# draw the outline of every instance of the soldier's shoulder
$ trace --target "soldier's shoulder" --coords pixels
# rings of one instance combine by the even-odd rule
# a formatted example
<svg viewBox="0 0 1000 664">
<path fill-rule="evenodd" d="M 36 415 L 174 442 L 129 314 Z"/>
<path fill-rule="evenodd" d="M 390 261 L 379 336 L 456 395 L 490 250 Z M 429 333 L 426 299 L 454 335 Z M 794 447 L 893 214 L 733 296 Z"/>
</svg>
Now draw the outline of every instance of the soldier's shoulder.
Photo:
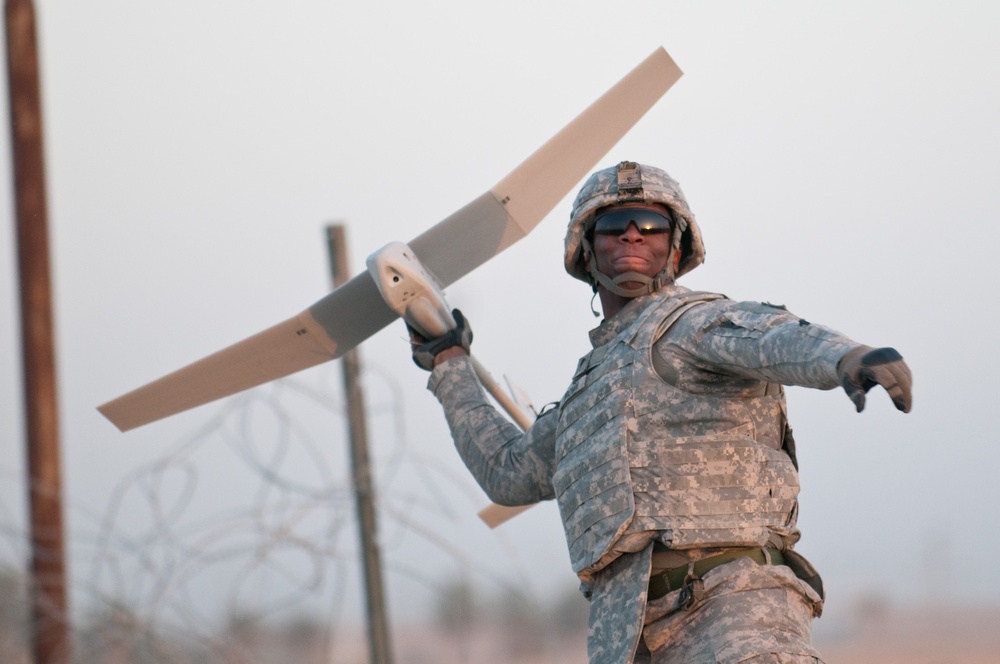
<svg viewBox="0 0 1000 664">
<path fill-rule="evenodd" d="M 782 304 L 773 304 L 769 302 L 747 301 L 732 302 L 733 308 L 752 313 L 767 314 L 789 313 L 788 308 Z"/>
<path fill-rule="evenodd" d="M 737 301 L 722 295 L 713 299 L 706 297 L 704 302 L 690 308 L 680 318 L 678 332 L 684 328 L 713 329 L 721 324 L 730 323 L 737 326 L 760 327 L 768 327 L 792 316 L 785 306 L 759 301 Z"/>
</svg>

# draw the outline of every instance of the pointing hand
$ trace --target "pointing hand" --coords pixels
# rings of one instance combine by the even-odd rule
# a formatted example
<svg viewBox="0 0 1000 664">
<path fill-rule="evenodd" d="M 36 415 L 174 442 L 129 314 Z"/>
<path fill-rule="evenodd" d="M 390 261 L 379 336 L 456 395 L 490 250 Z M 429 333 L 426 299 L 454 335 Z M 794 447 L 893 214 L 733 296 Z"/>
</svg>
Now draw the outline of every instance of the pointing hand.
<svg viewBox="0 0 1000 664">
<path fill-rule="evenodd" d="M 850 399 L 854 402 L 858 413 L 864 409 L 867 391 L 876 385 L 881 385 L 888 393 L 897 409 L 906 412 L 910 411 L 912 399 L 911 395 L 912 377 L 911 371 L 899 353 L 893 348 L 887 347 L 875 349 L 868 346 L 860 346 L 848 352 L 838 363 L 842 386 Z"/>
</svg>

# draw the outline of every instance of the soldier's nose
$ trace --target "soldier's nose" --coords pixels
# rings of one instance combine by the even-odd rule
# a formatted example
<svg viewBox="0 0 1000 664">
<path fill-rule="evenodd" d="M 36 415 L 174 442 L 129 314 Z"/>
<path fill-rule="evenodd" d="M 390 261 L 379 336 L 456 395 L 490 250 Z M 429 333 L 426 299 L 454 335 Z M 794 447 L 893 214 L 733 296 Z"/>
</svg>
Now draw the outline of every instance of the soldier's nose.
<svg viewBox="0 0 1000 664">
<path fill-rule="evenodd" d="M 643 237 L 638 228 L 635 222 L 631 222 L 626 229 L 626 231 L 620 236 L 624 241 L 633 242 L 641 241 Z"/>
</svg>

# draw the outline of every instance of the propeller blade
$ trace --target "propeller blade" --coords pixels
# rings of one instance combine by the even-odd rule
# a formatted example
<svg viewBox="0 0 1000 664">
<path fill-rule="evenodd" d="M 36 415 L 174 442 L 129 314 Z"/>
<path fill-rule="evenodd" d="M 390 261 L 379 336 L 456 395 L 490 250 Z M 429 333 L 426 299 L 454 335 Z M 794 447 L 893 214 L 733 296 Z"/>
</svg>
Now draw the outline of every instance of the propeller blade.
<svg viewBox="0 0 1000 664">
<path fill-rule="evenodd" d="M 443 289 L 502 251 L 530 232 L 683 74 L 661 46 L 494 187 L 414 239 L 408 244 Z M 297 316 L 98 407 L 99 411 L 121 430 L 126 431 L 339 357 L 398 317 L 387 307 L 370 275 L 364 271 Z"/>
</svg>

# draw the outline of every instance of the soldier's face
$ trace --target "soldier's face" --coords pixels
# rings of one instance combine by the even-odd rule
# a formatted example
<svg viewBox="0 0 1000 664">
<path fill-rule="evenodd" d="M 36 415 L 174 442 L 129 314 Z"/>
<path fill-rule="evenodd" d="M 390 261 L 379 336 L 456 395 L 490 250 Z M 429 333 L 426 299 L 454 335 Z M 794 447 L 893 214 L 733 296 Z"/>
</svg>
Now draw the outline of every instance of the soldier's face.
<svg viewBox="0 0 1000 664">
<path fill-rule="evenodd" d="M 592 242 L 597 268 L 612 279 L 627 272 L 636 272 L 652 278 L 658 274 L 666 267 L 670 252 L 671 236 L 670 232 L 648 233 L 641 233 L 636 223 L 630 223 L 625 232 L 617 235 L 595 233 Z M 612 209 L 659 209 L 665 212 L 663 206 L 640 204 L 626 204 Z"/>
</svg>

